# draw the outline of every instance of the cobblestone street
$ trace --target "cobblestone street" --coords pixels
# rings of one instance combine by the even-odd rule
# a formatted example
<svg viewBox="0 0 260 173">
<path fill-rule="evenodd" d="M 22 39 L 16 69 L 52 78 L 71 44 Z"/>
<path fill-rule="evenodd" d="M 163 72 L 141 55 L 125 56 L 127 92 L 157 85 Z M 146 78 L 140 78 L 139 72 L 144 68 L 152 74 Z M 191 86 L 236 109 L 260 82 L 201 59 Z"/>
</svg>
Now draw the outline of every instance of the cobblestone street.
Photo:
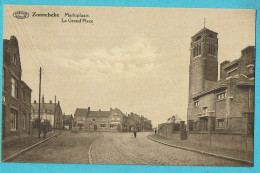
<svg viewBox="0 0 260 173">
<path fill-rule="evenodd" d="M 136 140 L 131 133 L 105 133 L 92 144 L 92 148 L 91 152 L 93 163 L 98 164 L 124 164 L 147 165 L 196 165 L 219 166 L 246 166 L 240 163 L 200 154 L 193 152 L 179 149 L 167 146 L 154 142 L 147 138 L 148 133 L 138 133 Z"/>
<path fill-rule="evenodd" d="M 59 135 L 23 154 L 16 158 L 11 162 L 31 162 L 38 163 L 36 162 L 49 163 L 82 163 L 89 164 L 89 155 L 94 165 L 95 164 L 123 164 L 146 165 L 196 165 L 219 166 L 248 166 L 235 161 L 231 161 L 210 156 L 193 152 L 162 145 L 147 138 L 149 132 L 143 132 L 137 133 L 137 138 L 133 138 L 133 133 L 101 132 L 89 132 L 71 133 L 69 130 Z M 89 154 L 90 146 L 92 145 L 90 155 Z"/>
<path fill-rule="evenodd" d="M 49 140 L 27 152 L 18 157 L 11 162 L 22 162 L 45 163 L 83 163 L 88 164 L 89 162 L 89 148 L 91 144 L 99 135 L 99 133 L 87 133 L 83 132 L 79 133 L 71 133 L 70 131 L 66 131 L 61 134 Z"/>
</svg>

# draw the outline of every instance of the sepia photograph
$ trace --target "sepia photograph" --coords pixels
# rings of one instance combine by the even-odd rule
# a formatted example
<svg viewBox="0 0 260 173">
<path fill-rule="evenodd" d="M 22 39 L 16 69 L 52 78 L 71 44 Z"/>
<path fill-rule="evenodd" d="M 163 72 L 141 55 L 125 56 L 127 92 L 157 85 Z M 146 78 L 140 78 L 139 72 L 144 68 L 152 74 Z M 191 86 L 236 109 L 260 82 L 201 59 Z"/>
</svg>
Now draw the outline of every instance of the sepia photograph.
<svg viewBox="0 0 260 173">
<path fill-rule="evenodd" d="M 55 163 L 129 165 L 209 166 L 234 167 L 254 167 L 255 82 L 255 65 L 256 9 L 165 8 L 153 7 L 121 7 L 75 6 L 27 5 L 4 5 L 3 15 L 2 99 L 1 136 L 1 162 L 28 163 Z"/>
</svg>

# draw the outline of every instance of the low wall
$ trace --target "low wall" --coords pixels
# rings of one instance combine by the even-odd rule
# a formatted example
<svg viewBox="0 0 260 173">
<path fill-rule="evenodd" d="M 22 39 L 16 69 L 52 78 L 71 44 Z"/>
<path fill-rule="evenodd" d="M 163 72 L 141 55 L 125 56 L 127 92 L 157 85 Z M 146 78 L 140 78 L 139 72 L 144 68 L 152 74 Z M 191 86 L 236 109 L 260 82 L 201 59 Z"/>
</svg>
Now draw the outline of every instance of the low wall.
<svg viewBox="0 0 260 173">
<path fill-rule="evenodd" d="M 251 136 L 246 136 L 240 133 L 241 134 L 230 133 L 226 133 L 220 132 L 222 133 L 217 133 L 217 132 L 209 134 L 206 132 L 193 132 L 189 134 L 188 135 L 187 141 L 190 142 L 199 144 L 203 144 L 224 148 L 235 149 L 253 151 L 253 137 Z M 158 135 L 171 139 L 177 140 L 181 140 L 180 137 L 180 131 L 175 131 L 174 128 L 175 123 L 166 124 L 168 123 L 158 124 Z"/>
<path fill-rule="evenodd" d="M 209 134 L 204 133 L 206 134 L 199 133 L 201 134 L 189 134 L 188 137 L 188 141 L 195 143 L 212 145 L 213 146 L 225 148 L 234 149 L 244 150 L 245 149 L 251 151 L 253 151 L 253 137 L 247 137 L 247 139 L 244 135 L 236 134 L 219 134 L 215 133 Z"/>
</svg>

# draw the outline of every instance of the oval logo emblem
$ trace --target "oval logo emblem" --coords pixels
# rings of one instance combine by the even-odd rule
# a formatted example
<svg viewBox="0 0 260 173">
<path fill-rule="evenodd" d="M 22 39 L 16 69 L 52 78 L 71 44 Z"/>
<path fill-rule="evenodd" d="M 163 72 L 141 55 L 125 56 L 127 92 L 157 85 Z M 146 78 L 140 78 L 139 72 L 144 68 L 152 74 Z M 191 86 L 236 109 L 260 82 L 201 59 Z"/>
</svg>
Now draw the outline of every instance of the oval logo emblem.
<svg viewBox="0 0 260 173">
<path fill-rule="evenodd" d="M 16 11 L 18 12 L 14 12 L 13 15 L 15 18 L 20 19 L 24 19 L 29 17 L 29 13 L 22 11 Z"/>
</svg>

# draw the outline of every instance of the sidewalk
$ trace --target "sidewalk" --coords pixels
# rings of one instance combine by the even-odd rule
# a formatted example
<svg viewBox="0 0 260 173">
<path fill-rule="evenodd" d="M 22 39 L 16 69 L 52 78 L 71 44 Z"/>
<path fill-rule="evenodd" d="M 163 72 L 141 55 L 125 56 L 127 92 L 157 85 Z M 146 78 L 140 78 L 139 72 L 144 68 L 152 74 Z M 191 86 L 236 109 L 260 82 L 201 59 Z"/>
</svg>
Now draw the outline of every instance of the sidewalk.
<svg viewBox="0 0 260 173">
<path fill-rule="evenodd" d="M 221 155 L 226 157 L 230 157 L 234 158 L 248 161 L 253 162 L 253 158 L 254 154 L 252 151 L 247 151 L 234 149 L 230 149 L 213 146 L 208 145 L 204 143 L 198 144 L 200 143 L 194 143 L 186 140 L 174 139 L 169 139 L 158 135 L 152 134 L 153 135 L 148 135 L 148 137 L 154 140 L 168 144 L 178 146 L 195 150 L 200 150 L 198 151 L 206 152 L 218 155 Z"/>
<path fill-rule="evenodd" d="M 2 141 L 1 154 L 1 159 L 2 161 L 7 158 L 21 151 L 26 148 L 31 146 L 43 140 L 44 140 L 42 132 L 40 139 L 38 139 L 38 135 L 36 132 L 33 136 L 27 135 L 21 135 L 20 138 L 11 138 L 7 139 L 4 141 Z M 46 138 L 50 137 L 56 134 L 57 133 L 50 132 L 46 134 Z"/>
</svg>

